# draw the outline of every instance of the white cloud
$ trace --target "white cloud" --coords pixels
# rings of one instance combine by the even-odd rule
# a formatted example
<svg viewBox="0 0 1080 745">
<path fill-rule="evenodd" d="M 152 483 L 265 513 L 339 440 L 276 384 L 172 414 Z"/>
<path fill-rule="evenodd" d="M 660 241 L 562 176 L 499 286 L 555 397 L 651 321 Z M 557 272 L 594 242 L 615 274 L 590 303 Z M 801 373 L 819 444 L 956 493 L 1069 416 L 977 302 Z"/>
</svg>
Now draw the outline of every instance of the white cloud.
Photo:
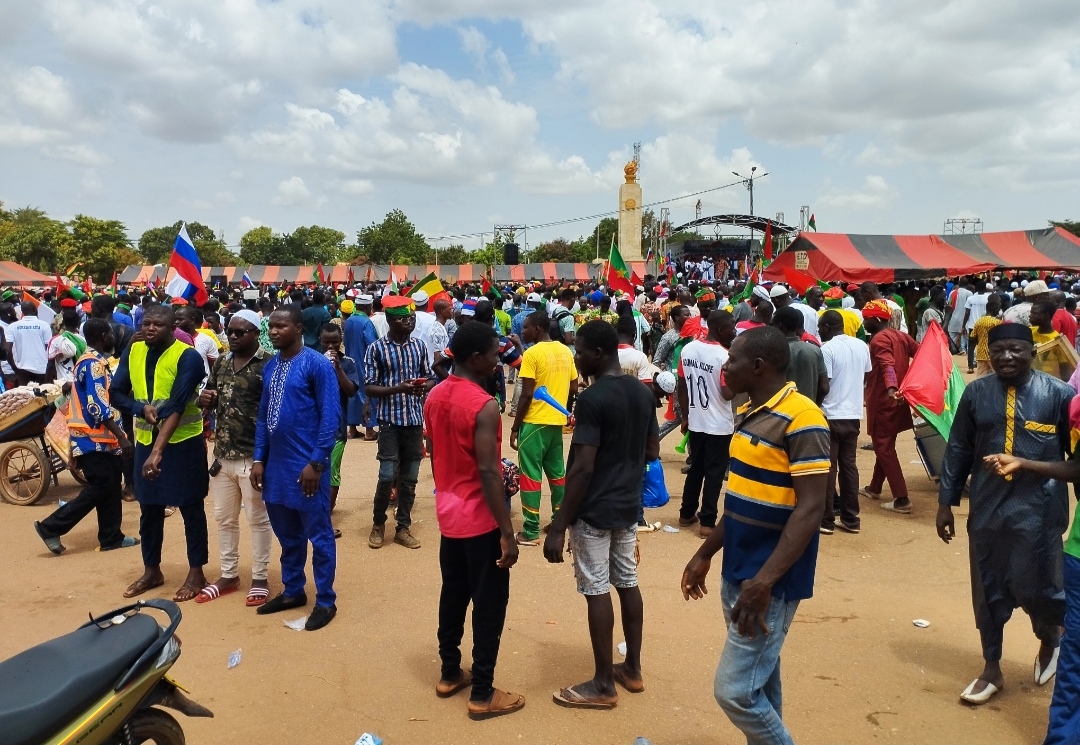
<svg viewBox="0 0 1080 745">
<path fill-rule="evenodd" d="M 67 83 L 63 78 L 40 66 L 36 66 L 13 74 L 10 83 L 15 100 L 25 108 L 36 114 L 42 120 L 49 123 L 73 124 L 72 120 L 78 113 L 78 108 Z"/>
<path fill-rule="evenodd" d="M 8 122 L 0 121 L 0 146 L 11 148 L 19 148 L 44 144 L 61 140 L 65 138 L 66 134 L 60 130 L 54 129 L 37 127 L 16 122 Z"/>
<path fill-rule="evenodd" d="M 80 180 L 80 184 L 79 195 L 84 198 L 92 198 L 101 196 L 104 192 L 104 187 L 102 182 L 97 173 L 92 169 L 88 169 L 84 174 Z"/>
<path fill-rule="evenodd" d="M 364 179 L 345 180 L 341 185 L 340 191 L 344 194 L 352 196 L 368 196 L 376 192 L 376 187 L 372 181 Z"/>
<path fill-rule="evenodd" d="M 839 190 L 829 189 L 818 197 L 817 203 L 827 206 L 844 209 L 855 210 L 863 210 L 880 208 L 889 204 L 895 197 L 895 193 L 882 176 L 872 175 L 866 177 L 861 188 L 853 190 Z"/>
<path fill-rule="evenodd" d="M 237 222 L 238 232 L 242 235 L 253 229 L 267 224 L 266 222 L 247 216 L 241 216 Z"/>
<path fill-rule="evenodd" d="M 108 157 L 99 153 L 92 148 L 84 145 L 56 145 L 43 147 L 42 151 L 47 157 L 66 161 L 86 167 L 98 167 L 107 165 L 112 161 Z"/>
<path fill-rule="evenodd" d="M 326 197 L 315 197 L 300 176 L 294 176 L 289 179 L 280 182 L 277 187 L 276 194 L 271 200 L 271 204 L 278 206 L 290 207 L 301 206 L 320 206 L 326 203 Z"/>
</svg>

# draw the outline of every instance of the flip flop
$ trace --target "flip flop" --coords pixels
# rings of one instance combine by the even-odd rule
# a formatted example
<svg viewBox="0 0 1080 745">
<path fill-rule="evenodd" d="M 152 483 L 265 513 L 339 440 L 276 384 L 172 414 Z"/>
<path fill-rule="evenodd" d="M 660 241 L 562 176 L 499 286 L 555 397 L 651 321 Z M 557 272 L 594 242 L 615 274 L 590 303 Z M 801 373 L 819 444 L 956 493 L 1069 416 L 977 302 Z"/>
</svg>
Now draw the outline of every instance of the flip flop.
<svg viewBox="0 0 1080 745">
<path fill-rule="evenodd" d="M 471 671 L 462 670 L 458 680 L 454 682 L 440 680 L 436 686 L 436 695 L 441 698 L 449 698 L 472 684 L 473 678 Z"/>
<path fill-rule="evenodd" d="M 110 551 L 124 548 L 128 548 L 140 545 L 140 539 L 132 536 L 125 536 L 121 543 L 117 545 L 108 547 L 98 547 L 96 551 L 101 552 Z"/>
<path fill-rule="evenodd" d="M 519 546 L 535 546 L 539 545 L 539 538 L 533 539 L 528 539 L 522 531 L 515 534 L 515 540 Z"/>
<path fill-rule="evenodd" d="M 1044 670 L 1040 668 L 1039 656 L 1035 657 L 1033 680 L 1039 686 L 1045 686 L 1056 674 L 1058 663 L 1059 648 L 1055 648 L 1050 662 Z"/>
<path fill-rule="evenodd" d="M 888 502 L 884 502 L 879 505 L 882 509 L 900 514 L 910 514 L 912 511 L 911 505 L 900 507 L 896 507 L 896 500 L 892 500 Z"/>
<path fill-rule="evenodd" d="M 155 588 L 162 586 L 165 578 L 155 581 L 146 580 L 141 578 L 130 585 L 123 594 L 123 597 L 128 598 L 135 597 Z"/>
<path fill-rule="evenodd" d="M 205 587 L 199 587 L 191 585 L 186 582 L 177 590 L 173 597 L 173 602 L 178 603 L 196 599 Z M 181 593 L 186 590 L 189 597 L 181 597 Z"/>
<path fill-rule="evenodd" d="M 596 710 L 609 710 L 615 708 L 618 700 L 617 696 L 610 699 L 590 699 L 577 692 L 573 687 L 566 687 L 552 694 L 554 703 L 569 708 L 574 708 Z"/>
<path fill-rule="evenodd" d="M 209 602 L 218 598 L 226 596 L 236 592 L 239 588 L 235 585 L 229 588 L 224 589 L 220 588 L 215 584 L 209 584 L 201 590 L 194 599 L 197 604 L 201 604 Z"/>
<path fill-rule="evenodd" d="M 859 495 L 867 498 L 875 500 L 879 500 L 881 497 L 880 493 L 876 493 L 865 487 L 859 490 Z"/>
<path fill-rule="evenodd" d="M 992 683 L 988 683 L 985 689 L 978 694 L 973 694 L 972 690 L 978 683 L 980 679 L 975 679 L 960 695 L 961 700 L 974 705 L 981 705 L 986 703 L 1001 690 Z"/>
<path fill-rule="evenodd" d="M 251 587 L 248 593 L 245 603 L 246 607 L 255 607 L 263 605 L 268 600 L 269 594 L 268 588 L 256 587 Z"/>
<path fill-rule="evenodd" d="M 613 674 L 615 681 L 630 693 L 639 693 L 644 692 L 645 688 L 642 680 L 632 680 L 627 677 L 624 664 L 618 663 L 613 666 Z"/>
</svg>

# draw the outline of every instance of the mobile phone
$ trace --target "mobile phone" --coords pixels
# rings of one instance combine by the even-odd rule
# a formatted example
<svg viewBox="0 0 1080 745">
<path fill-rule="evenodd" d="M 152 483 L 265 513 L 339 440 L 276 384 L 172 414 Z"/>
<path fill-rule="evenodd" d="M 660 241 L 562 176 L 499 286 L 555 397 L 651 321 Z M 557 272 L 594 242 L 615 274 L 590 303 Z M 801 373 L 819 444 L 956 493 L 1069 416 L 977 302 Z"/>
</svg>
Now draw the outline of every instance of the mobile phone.
<svg viewBox="0 0 1080 745">
<path fill-rule="evenodd" d="M 222 466 L 219 460 L 215 459 L 211 465 L 208 470 L 209 476 L 213 477 L 219 474 L 222 468 Z"/>
</svg>

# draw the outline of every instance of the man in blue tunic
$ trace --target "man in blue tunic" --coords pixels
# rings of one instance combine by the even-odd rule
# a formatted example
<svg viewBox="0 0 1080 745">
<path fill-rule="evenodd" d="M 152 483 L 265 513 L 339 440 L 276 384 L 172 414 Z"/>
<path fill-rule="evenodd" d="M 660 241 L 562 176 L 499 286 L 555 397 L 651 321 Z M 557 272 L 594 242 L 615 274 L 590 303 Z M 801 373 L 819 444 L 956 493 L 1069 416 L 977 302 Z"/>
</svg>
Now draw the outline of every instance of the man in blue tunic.
<svg viewBox="0 0 1080 745">
<path fill-rule="evenodd" d="M 369 318 L 372 308 L 373 296 L 366 294 L 359 294 L 356 299 L 355 312 L 344 321 L 344 336 L 345 354 L 359 365 L 363 365 L 368 347 L 377 341 L 378 335 L 373 323 Z M 368 401 L 362 385 L 358 392 L 348 400 L 348 423 L 352 437 L 359 437 L 357 427 L 363 424 L 365 428 L 364 441 L 374 441 L 377 437 L 374 428 L 377 422 L 376 407 L 373 401 L 369 407 L 366 417 L 364 413 L 365 405 Z"/>
<path fill-rule="evenodd" d="M 1035 461 L 1061 461 L 1070 448 L 1069 404 L 1075 392 L 1064 382 L 1031 369 L 1034 348 L 1031 327 L 1015 323 L 1003 323 L 989 331 L 989 358 L 995 374 L 969 383 L 957 408 L 942 466 L 936 527 L 940 538 L 947 543 L 956 535 L 952 507 L 958 506 L 970 474 L 968 530 L 973 605 L 985 663 L 984 670 L 961 694 L 962 701 L 977 705 L 986 703 L 1005 685 L 1000 665 L 1004 626 L 1018 606 L 1028 615 L 1040 645 L 1033 667 L 1033 683 L 1042 686 L 1054 678 L 1065 608 L 1062 535 L 1069 523 L 1067 483 L 1026 471 L 1000 476 L 978 466 L 978 460 L 1001 453 Z"/>
<path fill-rule="evenodd" d="M 269 316 L 269 336 L 278 354 L 268 361 L 263 372 L 264 385 L 256 429 L 256 440 L 251 478 L 253 486 L 262 493 L 272 527 L 281 545 L 283 592 L 257 609 L 258 614 L 273 613 L 307 605 L 305 568 L 308 542 L 312 544 L 312 562 L 317 602 L 304 627 L 311 632 L 324 627 L 336 616 L 336 595 L 333 589 L 336 566 L 336 548 L 330 516 L 330 457 L 343 413 L 333 364 L 322 354 L 304 345 L 303 316 L 298 305 L 286 305 Z"/>
</svg>

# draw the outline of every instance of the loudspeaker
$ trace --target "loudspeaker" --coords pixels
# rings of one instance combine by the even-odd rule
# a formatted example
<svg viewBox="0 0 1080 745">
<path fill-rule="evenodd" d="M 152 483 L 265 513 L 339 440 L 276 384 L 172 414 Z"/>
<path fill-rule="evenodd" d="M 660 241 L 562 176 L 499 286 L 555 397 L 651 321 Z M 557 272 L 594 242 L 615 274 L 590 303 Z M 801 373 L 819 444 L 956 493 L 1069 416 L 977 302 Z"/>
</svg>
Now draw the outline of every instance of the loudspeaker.
<svg viewBox="0 0 1080 745">
<path fill-rule="evenodd" d="M 519 246 L 514 242 L 509 242 L 504 247 L 504 260 L 506 265 L 515 265 L 519 264 Z"/>
</svg>

